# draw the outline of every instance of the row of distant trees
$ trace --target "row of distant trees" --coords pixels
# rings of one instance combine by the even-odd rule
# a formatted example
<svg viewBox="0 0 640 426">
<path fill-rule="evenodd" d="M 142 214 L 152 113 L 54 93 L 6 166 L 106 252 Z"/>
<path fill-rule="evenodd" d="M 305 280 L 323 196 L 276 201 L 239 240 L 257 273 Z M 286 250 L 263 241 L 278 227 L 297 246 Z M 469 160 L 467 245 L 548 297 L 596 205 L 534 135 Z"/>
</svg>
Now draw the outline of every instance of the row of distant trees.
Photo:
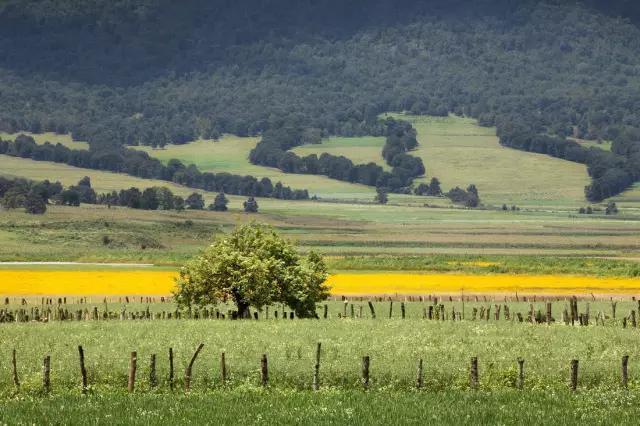
<svg viewBox="0 0 640 426">
<path fill-rule="evenodd" d="M 150 157 L 147 153 L 122 147 L 111 147 L 98 150 L 73 150 L 61 144 L 52 144 L 47 142 L 41 145 L 37 144 L 31 136 L 19 135 L 13 142 L 0 139 L 0 154 L 23 158 L 28 158 L 38 161 L 52 161 L 78 167 L 124 173 L 141 178 L 156 179 L 173 182 L 192 188 L 215 192 L 224 192 L 228 194 L 296 200 L 308 199 L 309 195 L 307 189 L 293 189 L 278 182 L 274 184 L 268 177 L 260 178 L 223 173 L 200 172 L 195 165 L 186 166 L 178 160 L 172 159 L 165 165 L 157 159 Z"/>
<path fill-rule="evenodd" d="M 48 180 L 37 182 L 25 179 L 11 179 L 0 177 L 0 205 L 6 209 L 13 209 L 24 208 L 27 213 L 36 214 L 45 214 L 48 204 L 53 204 L 78 207 L 82 204 L 100 204 L 110 206 L 121 206 L 135 209 L 152 210 L 203 210 L 205 206 L 205 201 L 202 195 L 195 192 L 184 198 L 175 194 L 169 189 L 165 187 L 153 187 L 142 190 L 135 187 L 98 195 L 91 186 L 91 181 L 89 177 L 82 178 L 77 184 L 66 188 L 59 182 L 52 183 Z M 213 202 L 206 207 L 211 211 L 227 211 L 229 201 L 224 192 L 219 192 Z M 249 197 L 243 204 L 244 211 L 250 213 L 258 212 L 258 203 L 254 197 Z"/>
<path fill-rule="evenodd" d="M 389 118 L 379 124 L 381 133 L 387 138 L 381 155 L 392 168 L 391 172 L 385 171 L 381 166 L 371 162 L 364 164 L 355 164 L 346 157 L 324 153 L 319 156 L 313 154 L 301 157 L 289 150 L 295 147 L 305 144 L 321 142 L 322 133 L 317 129 L 312 129 L 287 125 L 272 128 L 264 132 L 261 140 L 250 153 L 249 159 L 254 164 L 277 168 L 288 173 L 315 174 L 327 176 L 333 179 L 383 188 L 388 192 L 396 192 L 409 193 L 413 179 L 426 173 L 422 159 L 408 154 L 417 147 L 416 131 L 408 122 Z"/>
</svg>

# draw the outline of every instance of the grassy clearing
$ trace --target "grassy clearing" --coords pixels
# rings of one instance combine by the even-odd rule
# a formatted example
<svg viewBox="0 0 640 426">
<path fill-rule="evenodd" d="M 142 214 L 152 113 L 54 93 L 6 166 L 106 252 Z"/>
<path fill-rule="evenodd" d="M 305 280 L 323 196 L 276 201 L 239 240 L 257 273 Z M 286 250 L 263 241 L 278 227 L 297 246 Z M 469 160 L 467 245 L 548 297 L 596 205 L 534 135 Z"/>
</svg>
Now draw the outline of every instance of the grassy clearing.
<svg viewBox="0 0 640 426">
<path fill-rule="evenodd" d="M 190 395 L 142 394 L 130 395 L 116 394 L 81 397 L 77 395 L 60 395 L 44 398 L 16 398 L 5 402 L 0 410 L 0 420 L 7 424 L 55 423 L 61 420 L 71 424 L 82 424 L 89 419 L 95 424 L 211 424 L 288 424 L 295 418 L 297 424 L 307 425 L 328 424 L 359 424 L 374 425 L 435 423 L 440 424 L 585 424 L 636 424 L 640 399 L 636 393 L 609 391 L 603 394 L 595 392 L 583 392 L 577 395 L 561 392 L 550 394 L 540 391 L 521 392 L 517 391 L 485 392 L 472 393 L 459 391 L 437 392 L 369 392 L 353 391 L 287 392 L 249 388 L 229 391 L 222 390 Z M 52 412 L 56 412 L 56 422 L 50 418 Z"/>
<path fill-rule="evenodd" d="M 366 302 L 354 301 L 355 318 L 338 319 L 344 304 L 338 301 L 330 303 L 328 320 L 273 320 L 275 306 L 271 311 L 271 319 L 255 321 L 199 320 L 54 321 L 47 323 L 24 323 L 2 324 L 0 334 L 3 344 L 0 350 L 0 399 L 10 398 L 15 392 L 11 379 L 11 352 L 14 347 L 18 354 L 18 371 L 22 394 L 36 395 L 40 392 L 42 356 L 51 354 L 52 385 L 56 392 L 78 390 L 77 345 L 84 346 L 90 386 L 95 394 L 125 391 L 130 351 L 137 350 L 139 363 L 137 391 L 149 392 L 148 361 L 151 354 L 158 354 L 159 392 L 168 392 L 168 347 L 175 349 L 176 387 L 182 388 L 182 374 L 196 346 L 202 342 L 206 346 L 195 366 L 193 391 L 220 389 L 219 353 L 225 352 L 229 371 L 227 389 L 259 385 L 259 357 L 266 353 L 269 358 L 270 385 L 276 389 L 310 390 L 316 344 L 322 342 L 321 381 L 324 388 L 360 389 L 360 362 L 363 355 L 371 356 L 371 386 L 372 390 L 407 391 L 414 387 L 417 360 L 421 358 L 425 361 L 425 391 L 469 390 L 468 368 L 470 356 L 479 356 L 480 387 L 487 392 L 514 388 L 517 376 L 516 359 L 523 356 L 526 361 L 526 385 L 528 389 L 566 390 L 568 384 L 570 359 L 580 359 L 580 389 L 616 389 L 619 385 L 619 368 L 622 355 L 630 355 L 631 380 L 630 387 L 634 393 L 640 386 L 636 372 L 638 363 L 637 329 L 621 327 L 622 317 L 637 305 L 628 300 L 618 303 L 618 319 L 606 319 L 606 326 L 573 327 L 560 324 L 534 325 L 493 318 L 493 301 L 466 302 L 466 321 L 431 321 L 423 319 L 423 310 L 428 303 L 406 302 L 406 319 L 401 320 L 399 303 L 394 304 L 393 318 L 388 320 L 389 302 L 373 302 L 379 319 L 371 320 Z M 491 320 L 471 320 L 471 309 L 492 306 Z M 602 311 L 609 315 L 611 311 L 610 302 L 590 302 L 592 325 L 597 312 Z M 144 310 L 143 305 L 110 303 L 108 308 L 118 313 L 123 307 L 128 311 Z M 511 314 L 521 313 L 526 318 L 530 303 L 509 303 Z M 460 312 L 461 302 L 443 301 L 448 316 L 453 308 Z M 559 320 L 564 304 L 555 302 L 553 316 Z M 156 303 L 153 309 L 171 310 L 171 305 Z M 536 302 L 534 308 L 544 311 L 544 303 Z M 584 312 L 587 303 L 580 302 L 580 312 Z M 364 318 L 359 318 L 361 305 Z"/>
<path fill-rule="evenodd" d="M 391 170 L 382 156 L 382 151 L 385 141 L 385 137 L 375 137 L 367 136 L 365 137 L 331 137 L 324 140 L 319 144 L 312 144 L 295 147 L 292 151 L 300 156 L 305 156 L 315 154 L 319 157 L 323 153 L 328 153 L 337 156 L 343 156 L 350 159 L 356 164 L 363 164 L 373 162 L 381 166 L 386 170 Z"/>
<path fill-rule="evenodd" d="M 18 135 L 22 134 L 33 137 L 37 144 L 44 144 L 45 142 L 49 142 L 55 145 L 59 143 L 71 149 L 84 150 L 88 150 L 90 145 L 86 142 L 73 140 L 70 135 L 64 134 L 58 134 L 50 132 L 40 133 L 42 134 L 36 134 L 28 132 L 22 132 L 11 134 L 4 132 L 0 132 L 0 139 L 7 140 L 14 140 Z"/>
<path fill-rule="evenodd" d="M 605 151 L 611 151 L 612 143 L 611 141 L 595 141 L 582 139 L 572 138 L 567 138 L 576 142 L 584 147 L 589 148 L 593 147 L 601 149 Z"/>
<path fill-rule="evenodd" d="M 258 178 L 267 177 L 275 182 L 280 181 L 285 185 L 301 189 L 308 189 L 311 195 L 327 198 L 365 200 L 369 201 L 373 199 L 375 192 L 371 187 L 334 180 L 323 176 L 294 174 L 288 174 L 276 169 L 251 164 L 248 159 L 249 153 L 258 142 L 260 138 L 250 137 L 241 137 L 226 135 L 217 141 L 209 140 L 200 140 L 184 145 L 170 145 L 163 149 L 154 149 L 150 147 L 135 147 L 165 162 L 173 158 L 181 160 L 186 164 L 195 164 L 202 171 L 225 172 L 243 175 L 251 175 Z"/>
<path fill-rule="evenodd" d="M 465 187 L 472 182 L 477 185 L 483 201 L 500 206 L 502 203 L 524 205 L 575 206 L 584 204 L 584 187 L 590 183 L 585 166 L 544 155 L 524 152 L 500 146 L 494 129 L 479 127 L 473 119 L 451 116 L 447 118 L 394 114 L 392 115 L 412 122 L 418 133 L 419 148 L 412 154 L 423 158 L 428 176 L 422 181 L 427 181 L 433 176 L 439 177 L 445 190 L 457 186 Z"/>
</svg>

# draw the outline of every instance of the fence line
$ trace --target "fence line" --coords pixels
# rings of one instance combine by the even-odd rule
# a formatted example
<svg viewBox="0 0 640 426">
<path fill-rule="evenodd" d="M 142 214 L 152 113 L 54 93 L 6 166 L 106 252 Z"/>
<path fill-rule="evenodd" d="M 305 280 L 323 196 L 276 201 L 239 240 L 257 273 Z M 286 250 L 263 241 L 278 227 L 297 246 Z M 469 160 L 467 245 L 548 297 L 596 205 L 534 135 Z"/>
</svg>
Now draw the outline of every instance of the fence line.
<svg viewBox="0 0 640 426">
<path fill-rule="evenodd" d="M 470 361 L 468 390 L 476 391 L 481 389 L 481 375 L 477 356 L 473 356 Z M 572 359 L 568 364 L 568 389 L 573 392 L 579 391 L 579 359 Z M 371 372 L 372 358 L 368 355 L 364 355 L 361 360 L 361 375 L 360 382 L 363 390 L 369 390 L 371 385 Z M 130 356 L 127 389 L 128 393 L 134 393 L 135 389 L 138 356 L 137 351 L 131 351 Z M 51 374 L 51 355 L 46 355 L 43 360 L 42 375 L 42 389 L 45 394 L 49 393 L 52 387 Z M 198 356 L 204 347 L 204 343 L 200 343 L 195 351 L 185 371 L 184 382 L 184 392 L 188 393 L 191 389 L 191 383 L 194 365 Z M 267 354 L 263 353 L 259 361 L 259 384 L 263 387 L 269 387 L 269 371 Z M 319 375 L 320 365 L 320 352 L 321 344 L 318 342 L 310 387 L 314 392 L 320 389 Z M 90 388 L 87 379 L 87 373 L 84 363 L 85 355 L 83 347 L 79 346 L 81 370 L 81 394 L 87 394 Z M 525 390 L 524 358 L 517 358 L 518 375 L 513 387 L 520 390 Z M 629 355 L 624 355 L 621 360 L 620 385 L 622 389 L 628 389 L 628 367 Z M 159 386 L 156 374 L 156 354 L 152 354 L 150 360 L 150 372 L 149 383 L 152 390 Z M 415 389 L 424 389 L 424 379 L 423 359 L 418 359 Z M 20 385 L 16 366 L 17 362 L 17 353 L 15 348 L 12 352 L 13 378 L 16 392 L 20 392 Z M 169 363 L 170 367 L 167 383 L 170 389 L 174 390 L 173 375 L 173 350 L 169 348 Z M 221 382 L 224 387 L 226 383 L 227 366 L 225 360 L 225 352 L 221 353 Z"/>
</svg>

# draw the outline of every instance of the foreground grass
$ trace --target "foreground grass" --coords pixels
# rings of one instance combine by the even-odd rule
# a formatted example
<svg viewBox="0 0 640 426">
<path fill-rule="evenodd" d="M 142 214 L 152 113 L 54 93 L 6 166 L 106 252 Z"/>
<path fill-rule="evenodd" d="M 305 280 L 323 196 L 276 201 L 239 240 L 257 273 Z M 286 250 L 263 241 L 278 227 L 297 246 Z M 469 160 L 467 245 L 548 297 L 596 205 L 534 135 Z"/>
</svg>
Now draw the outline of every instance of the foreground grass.
<svg viewBox="0 0 640 426">
<path fill-rule="evenodd" d="M 549 393 L 537 391 L 465 392 L 412 392 L 376 391 L 372 392 L 327 390 L 314 393 L 309 392 L 269 390 L 246 388 L 242 389 L 212 391 L 200 394 L 119 394 L 80 396 L 75 394 L 36 398 L 16 398 L 5 401 L 0 406 L 0 422 L 10 425 L 53 424 L 262 424 L 348 424 L 352 425 L 435 424 L 637 424 L 637 417 L 640 413 L 640 394 L 615 390 L 607 393 L 586 392 L 573 394 L 566 392 Z"/>
<path fill-rule="evenodd" d="M 367 318 L 337 319 L 338 302 L 331 309 L 331 318 L 327 320 L 281 320 L 239 321 L 217 320 L 142 320 L 82 321 L 0 324 L 0 399 L 11 399 L 16 391 L 11 378 L 11 351 L 16 348 L 20 395 L 38 396 L 41 392 L 43 356 L 51 355 L 51 379 L 54 392 L 79 391 L 78 345 L 84 346 L 90 389 L 97 394 L 125 391 L 130 352 L 138 351 L 138 376 L 136 390 L 150 392 L 149 361 L 152 354 L 157 354 L 158 391 L 168 391 L 168 348 L 174 351 L 176 388 L 182 388 L 183 374 L 198 343 L 205 345 L 194 367 L 192 389 L 197 392 L 223 388 L 239 388 L 259 385 L 260 356 L 267 354 L 269 358 L 269 384 L 277 389 L 310 390 L 316 344 L 322 343 L 320 378 L 323 387 L 360 390 L 361 358 L 368 354 L 371 358 L 371 390 L 407 391 L 415 387 L 417 359 L 424 359 L 424 389 L 431 392 L 469 389 L 469 361 L 472 356 L 479 357 L 480 389 L 496 391 L 514 389 L 517 378 L 517 357 L 525 358 L 526 388 L 554 392 L 566 391 L 569 381 L 569 366 L 571 359 L 580 359 L 579 389 L 598 389 L 605 392 L 620 388 L 620 363 L 623 355 L 630 355 L 630 390 L 638 392 L 638 329 L 620 327 L 620 319 L 633 305 L 619 304 L 617 321 L 607 320 L 607 326 L 574 327 L 557 324 L 550 326 L 504 321 L 470 321 L 470 308 L 491 304 L 467 302 L 467 321 L 431 321 L 421 319 L 421 303 L 410 304 L 405 321 L 399 318 L 399 303 L 395 304 L 394 319 L 386 319 L 389 304 L 376 304 L 379 319 L 373 320 Z M 226 353 L 227 380 L 224 386 L 220 381 L 219 359 L 221 351 Z M 519 312 L 526 315 L 528 303 L 521 303 L 520 307 L 512 306 L 512 314 Z M 601 307 L 595 303 L 591 305 L 592 319 Z M 452 304 L 447 303 L 446 311 L 450 313 Z M 357 303 L 354 310 L 357 316 L 360 311 Z M 562 307 L 555 303 L 556 312 Z"/>
</svg>

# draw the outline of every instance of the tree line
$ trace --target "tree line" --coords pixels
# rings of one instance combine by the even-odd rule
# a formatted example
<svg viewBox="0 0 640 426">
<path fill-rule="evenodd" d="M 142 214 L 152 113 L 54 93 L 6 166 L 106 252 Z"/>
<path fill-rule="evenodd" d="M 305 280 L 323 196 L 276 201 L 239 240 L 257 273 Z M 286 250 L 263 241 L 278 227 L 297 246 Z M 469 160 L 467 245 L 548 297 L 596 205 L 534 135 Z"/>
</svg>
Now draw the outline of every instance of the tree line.
<svg viewBox="0 0 640 426">
<path fill-rule="evenodd" d="M 0 205 L 6 209 L 15 209 L 22 208 L 29 214 L 44 214 L 49 204 L 77 207 L 83 204 L 93 204 L 125 207 L 134 209 L 151 210 L 205 210 L 205 201 L 202 194 L 195 192 L 184 198 L 175 194 L 169 189 L 165 187 L 152 187 L 141 190 L 135 187 L 99 194 L 92 188 L 90 177 L 85 176 L 77 184 L 66 188 L 59 182 L 52 183 L 48 180 L 38 182 L 21 178 L 8 178 L 0 177 Z M 216 195 L 213 202 L 206 207 L 209 211 L 227 212 L 229 200 L 223 191 Z M 243 204 L 244 211 L 248 213 L 257 213 L 259 207 L 255 198 L 250 196 Z"/>
<path fill-rule="evenodd" d="M 0 140 L 0 154 L 23 158 L 28 158 L 38 161 L 50 161 L 84 168 L 122 173 L 142 178 L 163 180 L 206 191 L 223 192 L 228 194 L 298 200 L 309 198 L 308 190 L 304 189 L 293 189 L 278 182 L 274 185 L 270 179 L 265 177 L 259 180 L 252 176 L 243 176 L 225 173 L 200 172 L 194 164 L 186 166 L 178 160 L 172 159 L 165 165 L 157 159 L 150 157 L 147 153 L 121 147 L 105 150 L 73 150 L 61 144 L 45 143 L 39 146 L 31 136 L 19 135 L 14 142 Z"/>
<path fill-rule="evenodd" d="M 382 153 L 383 158 L 392 168 L 392 172 L 387 172 L 380 166 L 372 162 L 365 164 L 355 164 L 348 158 L 325 153 L 318 156 L 314 154 L 302 157 L 288 150 L 294 147 L 311 143 L 321 143 L 321 133 L 317 129 L 299 128 L 284 126 L 266 131 L 261 140 L 250 153 L 249 159 L 254 164 L 270 167 L 275 167 L 287 173 L 314 174 L 322 175 L 338 180 L 383 188 L 387 191 L 409 193 L 413 179 L 426 174 L 422 159 L 407 154 L 417 147 L 416 131 L 409 122 L 388 118 L 383 122 L 372 125 L 374 131 L 382 133 L 386 138 Z"/>
</svg>

